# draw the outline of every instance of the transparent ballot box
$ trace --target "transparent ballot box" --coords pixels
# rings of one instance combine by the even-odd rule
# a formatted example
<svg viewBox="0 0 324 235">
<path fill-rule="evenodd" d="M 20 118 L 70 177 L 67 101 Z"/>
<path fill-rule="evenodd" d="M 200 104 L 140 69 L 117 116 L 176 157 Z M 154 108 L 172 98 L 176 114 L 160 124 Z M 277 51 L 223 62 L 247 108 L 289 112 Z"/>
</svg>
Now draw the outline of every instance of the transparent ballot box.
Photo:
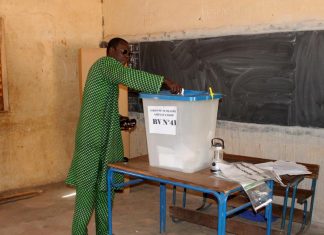
<svg viewBox="0 0 324 235">
<path fill-rule="evenodd" d="M 162 91 L 157 94 L 140 93 L 140 96 L 143 100 L 146 134 L 149 158 L 149 162 L 151 166 L 163 168 L 189 173 L 195 172 L 209 166 L 212 155 L 210 148 L 211 140 L 215 137 L 215 133 L 219 100 L 222 96 L 219 94 L 210 94 L 204 91 L 185 90 L 181 95 L 172 94 L 168 91 Z"/>
</svg>

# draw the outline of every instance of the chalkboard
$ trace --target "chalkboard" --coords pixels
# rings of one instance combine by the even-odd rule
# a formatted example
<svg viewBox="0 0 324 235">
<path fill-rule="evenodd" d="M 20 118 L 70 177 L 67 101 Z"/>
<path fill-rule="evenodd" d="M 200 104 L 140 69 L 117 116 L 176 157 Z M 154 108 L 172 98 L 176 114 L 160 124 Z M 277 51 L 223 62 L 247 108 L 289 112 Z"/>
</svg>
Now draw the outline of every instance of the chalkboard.
<svg viewBox="0 0 324 235">
<path fill-rule="evenodd" d="M 216 92 L 221 92 L 224 96 L 219 108 L 218 119 L 241 122 L 265 124 L 273 124 L 289 126 L 324 127 L 324 31 L 303 31 L 299 32 L 274 33 L 254 35 L 244 35 L 170 41 L 144 42 L 139 43 L 139 65 L 142 70 L 167 76 L 181 84 L 185 89 L 206 90 L 210 87 Z"/>
</svg>

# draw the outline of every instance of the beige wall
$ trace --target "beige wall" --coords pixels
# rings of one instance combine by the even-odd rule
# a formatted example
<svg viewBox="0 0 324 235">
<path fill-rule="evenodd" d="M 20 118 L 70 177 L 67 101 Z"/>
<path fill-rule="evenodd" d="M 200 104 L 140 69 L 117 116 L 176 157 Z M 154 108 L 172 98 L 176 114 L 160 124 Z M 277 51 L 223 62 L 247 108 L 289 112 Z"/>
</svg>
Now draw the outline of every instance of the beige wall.
<svg viewBox="0 0 324 235">
<path fill-rule="evenodd" d="M 249 34 L 254 34 L 270 32 L 324 29 L 324 1 L 320 0 L 236 0 L 166 0 L 162 1 L 142 0 L 121 0 L 117 1 L 107 0 L 104 7 L 105 25 L 105 38 L 109 39 L 114 36 L 120 36 L 132 41 L 163 40 L 193 38 L 228 35 Z M 218 122 L 217 134 L 226 141 L 226 151 L 232 153 L 270 158 L 315 163 L 321 165 L 320 178 L 317 189 L 314 220 L 320 222 L 324 222 L 320 215 L 324 213 L 324 200 L 319 195 L 324 194 L 324 129 L 273 126 L 226 122 Z M 143 115 L 131 114 L 138 119 L 138 127 L 131 135 L 131 157 L 147 153 L 146 145 L 143 141 L 145 134 Z"/>
<path fill-rule="evenodd" d="M 324 2 L 320 0 L 241 0 L 166 0 L 162 1 L 142 0 L 104 0 L 102 11 L 101 0 L 81 0 L 77 1 L 67 0 L 46 1 L 32 0 L 0 0 L 0 16 L 4 17 L 6 34 L 5 38 L 7 59 L 10 113 L 0 113 L 0 192 L 5 190 L 60 181 L 64 179 L 71 160 L 74 142 L 74 133 L 79 111 L 77 64 L 77 50 L 82 47 L 96 47 L 101 39 L 103 31 L 106 38 L 118 35 L 133 41 L 204 37 L 237 34 L 247 34 L 295 30 L 324 29 Z M 312 147 L 311 158 L 305 159 L 322 164 L 323 150 L 323 130 L 306 129 L 291 132 L 286 128 L 275 128 L 270 131 L 266 126 L 250 125 L 247 132 L 246 124 L 226 123 L 220 126 L 220 135 L 224 136 L 229 151 L 250 154 L 255 152 L 266 157 L 276 157 L 278 153 L 271 143 L 281 144 L 274 139 L 279 139 L 288 143 L 287 149 L 280 147 L 280 153 L 287 153 L 286 159 L 303 159 L 303 152 Z M 324 200 L 317 196 L 315 220 L 322 221 L 319 214 L 324 213 Z M 309 146 L 301 151 L 287 151 L 291 149 L 297 149 L 296 145 Z M 253 144 L 250 149 L 243 148 L 247 138 Z M 323 182 L 318 186 L 319 195 L 324 193 Z M 106 21 L 102 30 L 102 13 Z M 295 142 L 289 144 L 291 134 Z M 319 180 L 323 181 L 323 169 Z"/>
<path fill-rule="evenodd" d="M 158 1 L 142 0 L 106 0 L 104 9 L 105 21 L 105 32 L 106 38 L 118 35 L 126 38 L 130 40 L 167 40 L 171 38 L 191 38 L 222 35 L 243 34 L 251 34 L 265 32 L 272 32 L 294 30 L 324 29 L 324 2 L 320 0 L 238 0 L 171 0 Z"/>
<path fill-rule="evenodd" d="M 5 42 L 7 61 L 10 113 L 0 113 L 0 192 L 6 190 L 61 181 L 66 177 L 67 169 L 70 164 L 74 141 L 74 133 L 80 105 L 77 71 L 77 55 L 79 47 L 97 47 L 102 37 L 102 28 L 101 24 L 102 10 L 101 0 L 85 0 L 81 1 L 67 0 L 46 1 L 30 0 L 0 0 L 0 16 L 4 18 L 5 30 Z"/>
</svg>

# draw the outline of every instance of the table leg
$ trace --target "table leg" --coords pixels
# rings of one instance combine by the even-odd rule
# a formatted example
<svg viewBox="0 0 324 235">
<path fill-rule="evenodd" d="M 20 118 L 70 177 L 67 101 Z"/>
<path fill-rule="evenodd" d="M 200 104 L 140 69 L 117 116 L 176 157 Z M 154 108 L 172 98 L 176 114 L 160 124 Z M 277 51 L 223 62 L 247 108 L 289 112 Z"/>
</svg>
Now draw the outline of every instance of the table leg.
<svg viewBox="0 0 324 235">
<path fill-rule="evenodd" d="M 166 224 L 166 185 L 164 183 L 160 183 L 160 233 L 164 233 L 166 229 L 165 230 Z"/>
<path fill-rule="evenodd" d="M 287 234 L 290 235 L 291 233 L 292 226 L 294 213 L 294 209 L 296 196 L 296 193 L 298 185 L 297 183 L 293 188 L 293 192 L 290 211 L 289 221 L 288 225 L 288 229 Z"/>
<path fill-rule="evenodd" d="M 309 222 L 310 224 L 312 220 L 313 210 L 315 195 L 315 194 L 317 179 L 313 179 L 312 182 L 311 190 L 312 192 L 311 200 L 310 209 L 310 215 Z"/>
<path fill-rule="evenodd" d="M 271 234 L 272 218 L 272 202 L 270 202 L 266 207 L 265 212 L 265 216 L 267 220 L 267 233 L 265 234 L 269 235 Z M 267 180 L 267 183 L 271 191 L 270 192 L 270 197 L 272 200 L 273 196 L 273 180 L 269 180 L 268 182 Z"/>
<path fill-rule="evenodd" d="M 112 186 L 113 172 L 110 167 L 109 171 L 108 169 L 107 180 L 107 194 L 108 214 L 108 235 L 111 235 L 112 233 Z"/>
<path fill-rule="evenodd" d="M 220 235 L 225 235 L 226 231 L 226 216 L 227 200 L 227 196 L 223 195 L 225 194 L 220 194 L 218 198 L 218 229 L 217 234 Z"/>
<path fill-rule="evenodd" d="M 287 186 L 285 192 L 285 196 L 283 204 L 283 210 L 282 214 L 281 229 L 283 230 L 285 226 L 286 220 L 287 208 L 289 193 L 290 186 Z"/>
</svg>

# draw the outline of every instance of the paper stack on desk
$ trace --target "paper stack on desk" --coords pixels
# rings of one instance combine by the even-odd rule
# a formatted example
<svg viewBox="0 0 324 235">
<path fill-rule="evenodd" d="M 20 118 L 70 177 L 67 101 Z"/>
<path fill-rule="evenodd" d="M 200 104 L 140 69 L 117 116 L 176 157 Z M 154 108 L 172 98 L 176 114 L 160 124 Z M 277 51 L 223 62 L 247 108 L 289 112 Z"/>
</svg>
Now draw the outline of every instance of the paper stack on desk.
<svg viewBox="0 0 324 235">
<path fill-rule="evenodd" d="M 253 182 L 264 181 L 272 178 L 272 176 L 268 175 L 265 170 L 256 167 L 252 164 L 243 162 L 237 162 L 229 164 L 224 164 L 220 163 L 221 175 L 223 177 L 237 182 L 241 184 L 248 184 Z"/>
<path fill-rule="evenodd" d="M 241 184 L 243 188 L 250 200 L 255 211 L 265 206 L 272 201 L 269 187 L 265 183 L 264 181 L 271 179 L 275 180 L 283 186 L 285 186 L 281 180 L 280 175 L 296 175 L 311 174 L 304 165 L 298 164 L 294 162 L 290 162 L 279 160 L 274 162 L 269 162 L 258 164 L 254 164 L 243 162 L 235 162 L 230 164 L 220 163 L 219 162 L 220 172 L 214 176 L 216 176 L 235 181 Z"/>
<path fill-rule="evenodd" d="M 263 182 L 269 179 L 272 179 L 279 183 L 283 186 L 285 186 L 282 181 L 280 177 L 276 172 L 269 168 L 268 167 L 262 168 L 257 167 L 257 165 L 249 163 L 243 162 L 237 162 L 233 163 L 230 163 L 226 164 L 220 163 L 221 174 L 219 172 L 218 176 L 223 178 L 235 181 L 243 185 L 249 184 L 255 182 Z"/>
<path fill-rule="evenodd" d="M 257 164 L 254 165 L 257 167 L 266 170 L 274 171 L 276 174 L 281 175 L 296 175 L 311 174 L 311 173 L 304 165 L 298 164 L 295 162 L 286 161 L 280 160 L 279 160 L 272 162 L 268 162 Z"/>
<path fill-rule="evenodd" d="M 264 181 L 274 178 L 277 180 L 279 179 L 273 175 L 271 171 L 261 169 L 256 167 L 252 164 L 244 162 L 234 162 L 236 163 L 226 164 L 221 163 L 219 164 L 221 171 L 217 176 L 237 182 L 241 184 L 243 188 L 250 200 L 253 207 L 255 211 L 267 205 L 272 201 L 270 192 L 272 192 Z"/>
</svg>

